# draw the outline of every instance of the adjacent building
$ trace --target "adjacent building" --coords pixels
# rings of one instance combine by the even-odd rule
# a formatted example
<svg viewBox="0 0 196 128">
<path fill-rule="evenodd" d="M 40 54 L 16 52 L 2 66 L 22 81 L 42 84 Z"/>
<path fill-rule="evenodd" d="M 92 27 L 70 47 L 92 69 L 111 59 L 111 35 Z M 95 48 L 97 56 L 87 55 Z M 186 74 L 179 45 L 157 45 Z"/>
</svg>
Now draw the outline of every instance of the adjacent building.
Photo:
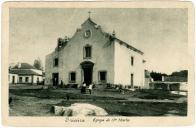
<svg viewBox="0 0 196 128">
<path fill-rule="evenodd" d="M 123 41 L 118 38 L 114 32 L 111 34 L 104 32 L 101 26 L 97 24 L 89 17 L 81 26 L 81 28 L 78 28 L 75 33 L 71 38 L 66 37 L 64 38 L 58 38 L 57 45 L 54 51 L 46 56 L 45 67 L 45 83 L 48 85 L 57 85 L 63 82 L 63 84 L 80 84 L 84 82 L 88 85 L 93 82 L 96 84 L 103 84 L 107 83 L 114 84 L 120 84 L 133 87 L 135 86 L 144 87 L 145 82 L 144 61 L 143 57 L 144 53 L 138 49 Z"/>
<path fill-rule="evenodd" d="M 18 63 L 18 64 L 10 68 L 9 69 L 9 83 L 12 84 L 38 84 L 43 82 L 43 71 L 41 70 L 36 69 L 36 68 L 31 65 L 27 63 Z"/>
</svg>

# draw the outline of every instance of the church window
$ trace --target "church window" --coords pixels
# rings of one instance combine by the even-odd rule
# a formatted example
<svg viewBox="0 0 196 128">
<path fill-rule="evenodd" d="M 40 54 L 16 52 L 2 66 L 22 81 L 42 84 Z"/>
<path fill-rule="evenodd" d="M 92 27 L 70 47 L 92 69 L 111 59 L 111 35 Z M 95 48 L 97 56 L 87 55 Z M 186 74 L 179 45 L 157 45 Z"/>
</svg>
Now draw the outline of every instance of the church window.
<svg viewBox="0 0 196 128">
<path fill-rule="evenodd" d="M 92 50 L 91 46 L 85 46 L 84 49 L 84 58 L 91 58 Z"/>
<path fill-rule="evenodd" d="M 131 66 L 135 65 L 134 64 L 134 58 L 135 57 L 131 56 Z"/>
<path fill-rule="evenodd" d="M 90 30 L 86 30 L 84 34 L 85 38 L 89 38 L 91 35 L 91 31 Z"/>
<path fill-rule="evenodd" d="M 107 72 L 105 71 L 100 71 L 99 74 L 99 81 L 102 82 L 106 82 L 107 80 Z"/>
<path fill-rule="evenodd" d="M 55 67 L 58 66 L 58 58 L 55 58 L 54 61 L 54 65 Z"/>
<path fill-rule="evenodd" d="M 76 72 L 70 72 L 69 77 L 69 81 L 72 83 L 76 82 Z"/>
</svg>

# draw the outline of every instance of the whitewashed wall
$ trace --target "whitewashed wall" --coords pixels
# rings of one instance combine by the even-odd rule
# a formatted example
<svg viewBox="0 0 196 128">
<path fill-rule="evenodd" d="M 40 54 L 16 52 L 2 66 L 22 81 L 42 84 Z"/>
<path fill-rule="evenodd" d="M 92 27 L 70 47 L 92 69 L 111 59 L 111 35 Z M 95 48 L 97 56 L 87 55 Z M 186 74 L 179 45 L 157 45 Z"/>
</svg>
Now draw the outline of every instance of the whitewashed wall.
<svg viewBox="0 0 196 128">
<path fill-rule="evenodd" d="M 114 79 L 114 49 L 114 44 L 112 43 L 108 43 L 108 40 L 103 33 L 100 28 L 96 28 L 93 26 L 87 23 L 83 25 L 81 30 L 76 32 L 75 34 L 72 38 L 64 48 L 64 49 L 59 52 L 53 52 L 47 56 L 46 57 L 46 66 L 45 70 L 46 74 L 46 84 L 52 84 L 52 73 L 58 72 L 59 74 L 59 84 L 62 79 L 65 84 L 69 84 L 69 72 L 74 71 L 76 72 L 76 83 L 80 84 L 83 80 L 82 71 L 82 69 L 80 65 L 83 61 L 90 61 L 94 63 L 93 72 L 93 78 L 92 82 L 99 83 L 98 78 L 98 72 L 102 70 L 106 70 L 107 72 L 107 82 L 109 83 L 113 83 Z M 87 46 L 87 44 L 92 46 L 92 58 L 90 59 L 84 59 L 83 56 L 83 49 L 86 44 Z M 92 33 L 91 37 L 87 39 L 88 38 L 84 38 L 84 34 L 86 30 L 87 30 L 90 29 Z M 59 64 L 58 68 L 53 66 L 53 61 L 55 57 L 59 57 Z"/>
<path fill-rule="evenodd" d="M 13 81 L 15 85 L 18 81 L 18 75 L 16 74 L 9 74 L 9 83 L 13 84 L 12 83 Z M 13 80 L 13 75 L 15 78 L 14 82 Z"/>
<path fill-rule="evenodd" d="M 33 83 L 36 84 L 37 84 L 37 78 L 39 78 L 39 82 L 42 82 L 43 81 L 43 77 L 42 76 L 38 76 L 34 75 L 33 78 Z"/>
<path fill-rule="evenodd" d="M 34 75 L 35 76 L 30 75 L 27 75 L 23 76 L 18 76 L 17 79 L 17 83 L 24 83 L 33 84 L 31 83 L 36 84 L 37 84 L 37 78 L 39 78 L 39 82 L 42 82 L 43 81 L 43 77 L 42 76 L 38 76 Z M 22 82 L 19 81 L 20 77 L 22 78 Z M 26 77 L 28 77 L 28 82 L 26 82 Z"/>
<path fill-rule="evenodd" d="M 136 52 L 129 49 L 125 46 L 116 41 L 115 44 L 114 66 L 114 83 L 116 84 L 131 85 L 131 73 L 135 74 L 134 75 L 134 86 L 139 86 L 143 87 L 144 85 L 144 68 L 143 59 L 143 55 L 140 54 Z M 132 67 L 131 62 L 131 56 L 135 57 L 134 58 L 134 64 Z"/>
<path fill-rule="evenodd" d="M 29 83 L 29 84 L 32 83 L 32 76 L 30 75 L 27 75 L 23 76 L 18 76 L 18 83 Z M 25 78 L 26 79 L 27 76 L 28 78 L 28 82 L 26 82 Z M 20 77 L 22 78 L 22 82 L 19 81 Z"/>
<path fill-rule="evenodd" d="M 45 82 L 48 86 L 52 84 L 52 73 L 59 73 L 59 85 L 62 79 L 65 84 L 69 84 L 69 73 L 72 71 L 76 72 L 76 83 L 82 83 L 83 79 L 82 73 L 82 69 L 80 65 L 81 62 L 86 61 L 86 59 L 83 59 L 83 47 L 87 44 L 92 46 L 92 58 L 88 60 L 94 63 L 93 72 L 93 82 L 99 83 L 98 78 L 98 72 L 102 70 L 107 71 L 107 83 L 121 84 L 126 85 L 131 85 L 131 73 L 135 74 L 134 75 L 134 86 L 144 86 L 144 71 L 143 56 L 136 52 L 129 49 L 125 46 L 121 45 L 117 42 L 112 43 L 108 41 L 108 36 L 107 38 L 99 27 L 96 28 L 87 22 L 83 24 L 81 29 L 77 31 L 67 44 L 60 52 L 54 51 L 50 54 L 46 56 L 45 71 L 46 75 Z M 89 29 L 91 30 L 92 34 L 90 38 L 84 38 L 84 32 Z M 59 60 L 59 67 L 53 67 L 53 61 L 56 56 Z M 134 66 L 131 66 L 131 56 L 135 57 L 134 58 Z"/>
</svg>

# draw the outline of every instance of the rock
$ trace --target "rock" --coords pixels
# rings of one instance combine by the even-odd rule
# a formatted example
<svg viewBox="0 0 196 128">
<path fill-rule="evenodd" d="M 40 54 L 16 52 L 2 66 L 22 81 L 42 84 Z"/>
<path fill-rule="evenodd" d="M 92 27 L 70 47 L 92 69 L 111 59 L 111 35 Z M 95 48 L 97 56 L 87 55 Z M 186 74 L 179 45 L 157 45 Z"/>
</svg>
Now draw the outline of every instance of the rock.
<svg viewBox="0 0 196 128">
<path fill-rule="evenodd" d="M 56 116 L 60 116 L 64 115 L 65 107 L 59 106 L 54 106 L 54 113 Z"/>
<path fill-rule="evenodd" d="M 54 111 L 53 111 L 55 115 L 60 116 L 105 116 L 109 114 L 102 108 L 98 107 L 97 106 L 85 103 L 75 103 L 70 106 L 71 107 L 55 106 L 53 107 Z"/>
<path fill-rule="evenodd" d="M 90 109 L 81 109 L 81 110 L 74 108 L 72 112 L 73 112 L 72 115 L 73 116 L 95 116 L 96 114 L 94 110 Z"/>
<path fill-rule="evenodd" d="M 109 114 L 102 108 L 98 107 L 97 106 L 85 103 L 76 103 L 72 104 L 69 108 L 72 109 L 72 116 L 105 116 Z"/>
<path fill-rule="evenodd" d="M 66 107 L 64 107 L 63 110 L 64 111 L 63 116 L 72 116 L 72 110 Z"/>
</svg>

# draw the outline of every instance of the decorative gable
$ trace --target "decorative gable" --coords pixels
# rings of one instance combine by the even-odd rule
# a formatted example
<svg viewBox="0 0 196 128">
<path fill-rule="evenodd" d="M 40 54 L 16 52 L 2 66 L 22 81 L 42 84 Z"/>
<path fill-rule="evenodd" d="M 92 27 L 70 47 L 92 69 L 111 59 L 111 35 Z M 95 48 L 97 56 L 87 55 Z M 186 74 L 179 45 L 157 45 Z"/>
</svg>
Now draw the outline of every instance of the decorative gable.
<svg viewBox="0 0 196 128">
<path fill-rule="evenodd" d="M 90 17 L 82 24 L 81 23 L 81 28 L 79 28 L 77 29 L 75 34 L 72 37 L 72 38 L 64 37 L 66 38 L 59 38 L 58 41 L 56 50 L 58 51 L 64 48 L 69 42 L 73 38 L 80 33 L 80 37 L 81 35 L 83 39 L 88 39 L 92 37 L 93 37 L 95 32 L 100 32 L 103 37 L 106 37 L 108 40 L 110 42 L 114 42 L 114 40 L 115 40 L 122 45 L 122 44 L 129 49 L 134 51 L 142 55 L 143 55 L 143 52 L 137 49 L 125 42 L 116 37 L 114 30 L 112 34 L 102 31 L 101 26 L 96 24 L 96 23 L 92 21 Z M 107 43 L 109 44 L 111 43 L 109 43 Z"/>
<path fill-rule="evenodd" d="M 89 18 L 80 26 L 84 27 L 82 26 L 90 25 L 94 26 L 94 27 L 98 25 L 90 19 L 92 18 Z"/>
</svg>

